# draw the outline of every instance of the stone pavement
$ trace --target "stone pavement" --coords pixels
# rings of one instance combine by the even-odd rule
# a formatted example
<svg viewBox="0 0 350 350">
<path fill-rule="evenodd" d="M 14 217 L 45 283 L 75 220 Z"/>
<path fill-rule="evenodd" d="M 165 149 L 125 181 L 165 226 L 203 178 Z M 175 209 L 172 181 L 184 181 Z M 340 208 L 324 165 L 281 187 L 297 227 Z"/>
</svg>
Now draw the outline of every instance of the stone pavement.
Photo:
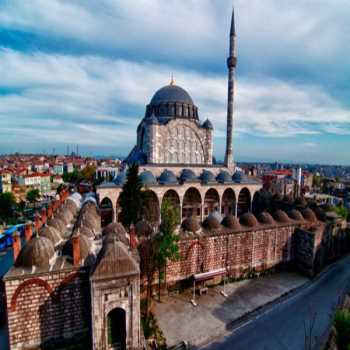
<svg viewBox="0 0 350 350">
<path fill-rule="evenodd" d="M 266 304 L 275 300 L 294 289 L 299 287 L 306 283 L 308 279 L 296 273 L 288 272 L 276 273 L 276 274 L 255 279 L 226 284 L 225 291 L 228 295 L 227 299 L 219 293 L 223 290 L 223 286 L 217 286 L 209 289 L 208 294 L 200 296 L 196 296 L 197 307 L 192 306 L 190 302 L 192 295 L 191 289 L 176 296 L 163 297 L 161 303 L 156 302 L 154 306 L 154 312 L 160 326 L 167 340 L 167 345 L 172 346 L 182 341 L 188 341 L 192 345 L 198 346 L 206 344 L 215 338 L 224 335 L 229 332 L 228 327 L 232 322 Z"/>
</svg>

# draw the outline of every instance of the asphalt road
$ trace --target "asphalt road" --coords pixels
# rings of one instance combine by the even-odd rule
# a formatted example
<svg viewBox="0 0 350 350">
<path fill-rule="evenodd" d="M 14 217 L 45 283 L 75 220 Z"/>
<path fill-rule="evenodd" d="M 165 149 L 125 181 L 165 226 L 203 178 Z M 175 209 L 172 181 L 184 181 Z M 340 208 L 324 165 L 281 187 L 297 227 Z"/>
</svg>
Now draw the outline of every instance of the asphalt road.
<svg viewBox="0 0 350 350">
<path fill-rule="evenodd" d="M 210 350 L 303 350 L 311 348 L 305 345 L 305 333 L 310 334 L 311 329 L 312 349 L 318 349 L 319 337 L 323 338 L 328 329 L 336 306 L 344 292 L 350 285 L 350 256 L 347 256 L 333 265 L 316 281 L 304 289 L 287 299 L 270 307 L 260 315 L 244 324 L 240 328 L 233 330 L 231 334 L 221 339 L 218 339 L 210 344 L 201 349 Z"/>
</svg>

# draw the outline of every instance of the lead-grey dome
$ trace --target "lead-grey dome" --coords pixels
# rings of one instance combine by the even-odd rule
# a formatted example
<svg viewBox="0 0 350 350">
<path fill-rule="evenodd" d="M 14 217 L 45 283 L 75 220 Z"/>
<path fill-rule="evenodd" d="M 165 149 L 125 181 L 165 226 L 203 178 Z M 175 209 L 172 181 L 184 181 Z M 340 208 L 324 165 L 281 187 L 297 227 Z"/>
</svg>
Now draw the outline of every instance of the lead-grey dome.
<svg viewBox="0 0 350 350">
<path fill-rule="evenodd" d="M 163 87 L 156 92 L 149 103 L 146 108 L 146 122 L 150 122 L 155 123 L 155 117 L 159 123 L 163 123 L 173 118 L 185 118 L 194 119 L 198 121 L 198 108 L 194 104 L 192 99 L 186 90 L 172 83 L 171 84 Z"/>
<path fill-rule="evenodd" d="M 150 104 L 154 105 L 157 104 L 171 102 L 177 102 L 189 104 L 193 105 L 193 101 L 188 92 L 179 86 L 175 85 L 168 85 L 159 89 L 154 95 L 151 100 Z"/>
<path fill-rule="evenodd" d="M 160 185 L 173 185 L 178 184 L 177 178 L 176 177 L 173 172 L 172 172 L 168 170 L 164 170 L 162 174 L 161 175 L 158 180 Z"/>
<path fill-rule="evenodd" d="M 193 171 L 194 170 L 188 169 L 183 169 L 180 176 L 180 180 L 183 182 L 198 182 L 199 180 L 198 178 Z"/>
<path fill-rule="evenodd" d="M 139 178 L 143 185 L 146 186 L 156 185 L 158 184 L 156 179 L 152 172 L 150 171 L 143 171 L 139 176 Z"/>
</svg>

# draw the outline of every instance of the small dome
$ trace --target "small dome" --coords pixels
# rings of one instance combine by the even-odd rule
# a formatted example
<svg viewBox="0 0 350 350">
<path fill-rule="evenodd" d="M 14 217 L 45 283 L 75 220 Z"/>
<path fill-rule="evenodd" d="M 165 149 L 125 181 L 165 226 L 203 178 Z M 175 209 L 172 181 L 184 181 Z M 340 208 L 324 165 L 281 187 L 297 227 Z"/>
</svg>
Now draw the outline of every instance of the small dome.
<svg viewBox="0 0 350 350">
<path fill-rule="evenodd" d="M 259 219 L 257 220 L 263 224 L 270 225 L 274 224 L 274 220 L 271 215 L 267 212 L 263 212 L 259 214 L 257 218 Z"/>
<path fill-rule="evenodd" d="M 18 266 L 30 268 L 34 266 L 36 267 L 48 269 L 50 265 L 50 261 L 54 255 L 54 247 L 52 242 L 48 238 L 44 237 L 40 237 L 39 235 L 35 235 L 31 240 L 27 242 L 25 246 L 22 249 L 16 261 L 15 265 Z"/>
<path fill-rule="evenodd" d="M 295 201 L 295 205 L 300 207 L 304 207 L 307 206 L 307 202 L 305 198 L 303 197 L 298 197 Z"/>
<path fill-rule="evenodd" d="M 191 169 L 183 169 L 181 173 L 180 178 L 181 182 L 198 182 L 199 180 L 197 176 L 195 174 Z"/>
<path fill-rule="evenodd" d="M 211 214 L 204 220 L 203 225 L 204 227 L 210 230 L 218 229 L 220 226 L 220 220 L 219 222 L 215 215 Z"/>
<path fill-rule="evenodd" d="M 158 180 L 161 185 L 173 185 L 178 184 L 178 182 L 174 173 L 166 169 L 166 171 L 165 169 L 161 175 Z"/>
<path fill-rule="evenodd" d="M 182 228 L 187 231 L 193 232 L 194 233 L 200 230 L 200 225 L 196 217 L 192 216 L 193 217 L 189 217 L 183 220 L 182 224 Z"/>
<path fill-rule="evenodd" d="M 232 179 L 233 181 L 237 183 L 241 183 L 242 182 L 243 174 L 242 172 L 237 171 L 233 174 Z"/>
<path fill-rule="evenodd" d="M 285 212 L 281 210 L 277 210 L 273 215 L 274 219 L 278 222 L 282 223 L 286 223 L 290 222 L 290 220 L 288 216 Z"/>
<path fill-rule="evenodd" d="M 223 184 L 228 183 L 232 183 L 232 179 L 230 174 L 226 171 L 223 170 L 218 174 L 217 179 L 218 182 Z"/>
<path fill-rule="evenodd" d="M 120 241 L 127 245 L 129 245 L 129 240 L 128 240 L 126 231 L 123 225 L 117 222 L 113 222 L 115 223 L 111 223 L 105 227 L 102 233 L 103 236 L 105 236 L 105 239 L 110 239 L 114 237 L 116 237 L 118 241 Z"/>
<path fill-rule="evenodd" d="M 308 208 L 307 208 L 302 211 L 302 216 L 303 214 L 304 219 L 310 222 L 316 222 L 317 220 L 317 218 L 315 214 L 312 209 Z"/>
<path fill-rule="evenodd" d="M 140 181 L 141 181 L 144 186 L 149 186 L 156 185 L 158 184 L 156 179 L 152 172 L 150 171 L 143 171 L 139 176 Z"/>
<path fill-rule="evenodd" d="M 225 216 L 223 220 L 222 221 L 222 225 L 230 229 L 237 230 L 241 229 L 241 226 L 237 217 L 236 217 L 231 214 Z"/>
<path fill-rule="evenodd" d="M 314 211 L 315 214 L 318 220 L 322 221 L 326 221 L 327 217 L 325 211 L 319 207 L 316 207 Z"/>
<path fill-rule="evenodd" d="M 288 212 L 288 216 L 292 219 L 296 221 L 302 221 L 304 220 L 302 215 L 299 210 L 295 209 L 292 209 L 292 210 Z"/>
<path fill-rule="evenodd" d="M 182 103 L 193 105 L 193 101 L 187 91 L 186 91 L 182 88 L 176 85 L 172 84 L 163 87 L 158 90 L 154 95 L 151 100 L 150 104 L 153 105 L 157 105 L 161 103 L 173 102 L 177 102 Z"/>
<path fill-rule="evenodd" d="M 81 235 L 86 237 L 90 239 L 94 239 L 95 238 L 95 234 L 93 230 L 94 229 L 92 229 L 86 225 L 83 225 L 78 228 L 79 232 Z M 76 229 L 75 232 L 77 232 Z"/>
<path fill-rule="evenodd" d="M 55 247 L 62 239 L 58 230 L 53 227 L 54 226 L 45 225 L 39 230 L 39 234 L 41 237 L 45 237 L 49 239 L 54 245 Z"/>
<path fill-rule="evenodd" d="M 151 226 L 147 221 L 143 220 L 142 220 L 138 222 L 137 223 L 135 226 L 135 231 L 137 236 L 142 237 L 140 236 L 148 237 L 152 235 L 153 234 L 153 230 Z"/>
<path fill-rule="evenodd" d="M 207 170 L 203 170 L 202 175 L 201 173 L 200 179 L 203 184 L 215 184 L 216 182 L 215 178 L 212 172 L 211 172 Z"/>
<path fill-rule="evenodd" d="M 91 244 L 88 238 L 84 235 L 80 234 L 79 237 L 80 255 L 81 259 L 86 259 L 90 253 L 90 250 Z M 62 249 L 62 254 L 65 255 L 69 256 L 73 259 L 73 235 L 64 245 Z"/>
<path fill-rule="evenodd" d="M 207 120 L 203 123 L 202 127 L 210 130 L 213 130 L 213 126 L 210 120 L 209 119 L 205 119 Z"/>
<path fill-rule="evenodd" d="M 258 222 L 255 216 L 251 213 L 244 213 L 240 218 L 240 224 L 245 226 L 252 227 L 256 227 L 258 224 Z"/>
<path fill-rule="evenodd" d="M 272 199 L 275 201 L 282 201 L 283 199 L 282 195 L 279 193 L 277 193 L 273 195 Z"/>
<path fill-rule="evenodd" d="M 55 218 L 62 221 L 66 226 L 72 221 L 73 217 L 72 213 L 67 209 L 63 208 L 56 214 L 55 213 Z"/>
<path fill-rule="evenodd" d="M 77 211 L 79 209 L 79 205 L 70 197 L 68 197 L 64 204 L 64 208 L 68 210 L 74 215 Z"/>
<path fill-rule="evenodd" d="M 54 215 L 54 217 L 48 220 L 48 225 L 53 227 L 59 231 L 60 233 L 61 234 L 65 232 L 67 227 L 63 221 L 61 219 L 57 218 Z"/>
<path fill-rule="evenodd" d="M 126 175 L 126 170 L 122 170 L 124 171 L 119 171 L 119 172 L 113 181 L 114 181 L 115 184 L 119 186 L 123 186 L 125 183 L 127 178 Z"/>
</svg>

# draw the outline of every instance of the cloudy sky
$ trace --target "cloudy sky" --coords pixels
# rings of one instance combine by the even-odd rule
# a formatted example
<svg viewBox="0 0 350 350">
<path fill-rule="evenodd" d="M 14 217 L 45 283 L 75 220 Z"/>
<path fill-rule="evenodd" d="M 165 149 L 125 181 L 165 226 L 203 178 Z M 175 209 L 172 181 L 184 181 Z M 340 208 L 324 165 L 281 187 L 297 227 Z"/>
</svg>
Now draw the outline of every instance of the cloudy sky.
<svg viewBox="0 0 350 350">
<path fill-rule="evenodd" d="M 103 154 L 126 155 L 135 143 L 135 130 L 144 113 L 145 107 L 156 90 L 169 82 L 172 72 L 177 83 L 188 91 L 199 108 L 201 119 L 211 118 L 215 129 L 215 153 L 218 159 L 224 158 L 227 72 L 225 64 L 228 48 L 228 32 L 233 2 L 235 7 L 236 21 L 238 64 L 236 84 L 234 148 L 236 161 L 290 161 L 350 164 L 350 1 L 346 0 L 235 0 L 42 0 L 0 0 L 0 153 L 19 152 L 65 151 L 67 146 L 79 144 L 80 150 L 86 154 Z"/>
</svg>

